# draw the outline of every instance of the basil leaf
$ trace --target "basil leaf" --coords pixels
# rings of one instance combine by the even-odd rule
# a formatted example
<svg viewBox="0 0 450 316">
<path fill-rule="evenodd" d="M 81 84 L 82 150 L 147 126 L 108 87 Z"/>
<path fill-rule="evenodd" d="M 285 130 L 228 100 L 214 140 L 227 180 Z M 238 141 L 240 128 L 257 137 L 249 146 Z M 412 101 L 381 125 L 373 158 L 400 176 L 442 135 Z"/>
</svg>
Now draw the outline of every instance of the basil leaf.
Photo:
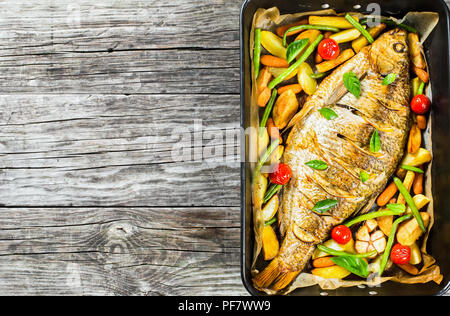
<svg viewBox="0 0 450 316">
<path fill-rule="evenodd" d="M 367 172 L 363 170 L 363 171 L 360 172 L 360 178 L 363 183 L 364 183 L 368 180 L 370 176 L 368 172 L 367 174 Z"/>
<path fill-rule="evenodd" d="M 361 92 L 360 83 L 359 79 L 353 71 L 352 71 L 345 73 L 343 76 L 344 85 L 348 91 L 354 95 L 357 99 L 360 97 Z"/>
<path fill-rule="evenodd" d="M 286 52 L 287 60 L 289 63 L 293 61 L 301 52 L 306 46 L 309 42 L 309 39 L 307 38 L 303 39 L 300 39 L 302 40 L 292 42 L 288 47 Z"/>
<path fill-rule="evenodd" d="M 376 153 L 380 151 L 381 147 L 381 143 L 379 135 L 378 130 L 375 130 L 373 134 L 372 135 L 370 142 L 370 150 L 372 153 Z"/>
<path fill-rule="evenodd" d="M 406 210 L 406 206 L 402 204 L 398 203 L 394 204 L 389 204 L 386 206 L 387 208 L 388 209 L 395 212 L 399 212 L 404 213 Z"/>
<path fill-rule="evenodd" d="M 328 120 L 332 120 L 338 117 L 338 116 L 332 109 L 324 107 L 325 108 L 320 109 L 319 111 L 323 117 L 324 117 Z"/>
<path fill-rule="evenodd" d="M 405 170 L 412 171 L 417 173 L 422 174 L 425 172 L 419 168 L 414 167 L 406 165 L 401 165 L 400 168 Z"/>
<path fill-rule="evenodd" d="M 387 86 L 393 83 L 396 79 L 397 75 L 392 73 L 391 73 L 387 75 L 384 79 L 382 83 L 383 85 Z"/>
<path fill-rule="evenodd" d="M 312 211 L 314 211 L 318 213 L 324 213 L 336 206 L 338 203 L 338 201 L 333 199 L 327 199 L 319 202 L 313 207 Z"/>
<path fill-rule="evenodd" d="M 328 166 L 324 161 L 318 160 L 313 160 L 311 161 L 304 164 L 314 169 L 317 170 L 325 170 L 329 167 Z"/>
<path fill-rule="evenodd" d="M 335 257 L 331 258 L 331 261 L 335 263 L 335 264 L 344 268 L 352 273 L 364 278 L 367 278 L 369 274 L 368 263 L 361 258 L 347 256 L 343 256 L 341 257 Z"/>
</svg>

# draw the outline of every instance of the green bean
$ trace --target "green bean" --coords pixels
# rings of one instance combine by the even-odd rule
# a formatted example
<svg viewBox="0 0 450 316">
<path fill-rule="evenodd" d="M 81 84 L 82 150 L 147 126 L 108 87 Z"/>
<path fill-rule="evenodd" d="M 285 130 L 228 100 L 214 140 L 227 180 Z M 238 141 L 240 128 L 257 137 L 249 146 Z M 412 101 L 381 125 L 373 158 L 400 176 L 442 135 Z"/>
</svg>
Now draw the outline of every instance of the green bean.
<svg viewBox="0 0 450 316">
<path fill-rule="evenodd" d="M 394 222 L 391 229 L 386 247 L 381 260 L 379 275 L 381 277 L 387 264 L 393 244 L 395 239 L 395 235 L 397 230 L 398 225 L 404 221 L 412 218 L 412 214 L 409 214 L 399 218 L 395 221 Z"/>
<path fill-rule="evenodd" d="M 268 86 L 270 90 L 271 89 L 272 89 L 287 78 L 290 75 L 312 54 L 314 50 L 322 40 L 324 36 L 321 33 L 316 39 L 306 50 L 294 64 L 290 66 L 287 70 L 277 77 L 271 81 Z"/>
<path fill-rule="evenodd" d="M 425 83 L 421 81 L 421 82 L 418 89 L 417 94 L 418 95 L 419 95 L 423 94 L 425 85 Z"/>
<path fill-rule="evenodd" d="M 274 151 L 274 150 L 278 148 L 280 141 L 278 138 L 277 140 L 273 141 L 264 154 L 260 159 L 256 166 L 254 173 L 255 175 L 259 173 L 260 173 L 261 169 L 264 164 L 268 159 Z"/>
<path fill-rule="evenodd" d="M 272 94 L 268 104 L 265 109 L 263 117 L 261 121 L 260 127 L 263 128 L 265 128 L 269 117 L 273 107 L 277 94 L 278 93 L 276 89 L 275 88 L 272 92 Z"/>
<path fill-rule="evenodd" d="M 266 222 L 265 221 L 265 226 L 267 226 L 271 225 L 277 221 L 277 218 L 275 217 L 270 220 Z"/>
<path fill-rule="evenodd" d="M 360 258 L 366 258 L 371 257 L 377 254 L 377 252 L 376 251 L 372 251 L 368 253 L 360 254 L 353 254 L 341 251 L 338 251 L 330 248 L 323 245 L 317 245 L 317 248 L 322 251 L 333 256 L 340 256 L 338 257 L 346 256 Z"/>
<path fill-rule="evenodd" d="M 263 200 L 263 204 L 267 203 L 272 197 L 280 191 L 283 186 L 282 185 L 272 184 L 272 185 L 266 193 Z"/>
<path fill-rule="evenodd" d="M 418 33 L 417 29 L 414 28 L 414 27 L 401 23 L 397 23 L 394 21 L 390 19 L 380 19 L 379 22 L 387 25 L 401 28 L 406 30 L 409 32 L 414 33 Z M 362 24 L 367 24 L 368 20 L 368 18 L 362 18 L 359 23 Z"/>
<path fill-rule="evenodd" d="M 257 78 L 259 74 L 260 67 L 261 47 L 261 28 L 260 30 L 259 28 L 255 30 L 254 53 L 254 57 L 253 60 L 254 66 L 255 78 Z"/>
<path fill-rule="evenodd" d="M 295 26 L 288 29 L 285 33 L 283 37 L 283 46 L 286 47 L 287 45 L 287 38 L 288 34 L 295 31 L 302 30 L 312 29 L 324 31 L 338 32 L 340 31 L 338 28 L 330 26 L 312 25 L 298 25 L 300 26 Z"/>
<path fill-rule="evenodd" d="M 395 185 L 397 186 L 400 192 L 403 196 L 404 197 L 406 202 L 410 208 L 419 225 L 421 229 L 424 233 L 426 232 L 426 228 L 423 221 L 418 209 L 414 201 L 409 192 L 403 184 L 401 180 L 395 176 L 394 181 Z"/>
<path fill-rule="evenodd" d="M 344 226 L 350 227 L 358 223 L 368 220 L 380 217 L 389 216 L 396 216 L 401 215 L 406 211 L 386 210 L 382 210 L 380 211 L 374 212 L 362 215 L 355 218 L 343 224 L 346 225 Z"/>
<path fill-rule="evenodd" d="M 408 171 L 411 171 L 417 173 L 422 174 L 425 172 L 422 169 L 406 165 L 401 165 L 400 168 Z"/>
<path fill-rule="evenodd" d="M 347 13 L 345 16 L 345 19 L 357 29 L 368 41 L 371 45 L 374 41 L 374 39 L 373 38 L 367 30 L 362 27 L 362 25 L 355 20 L 351 15 Z"/>
</svg>

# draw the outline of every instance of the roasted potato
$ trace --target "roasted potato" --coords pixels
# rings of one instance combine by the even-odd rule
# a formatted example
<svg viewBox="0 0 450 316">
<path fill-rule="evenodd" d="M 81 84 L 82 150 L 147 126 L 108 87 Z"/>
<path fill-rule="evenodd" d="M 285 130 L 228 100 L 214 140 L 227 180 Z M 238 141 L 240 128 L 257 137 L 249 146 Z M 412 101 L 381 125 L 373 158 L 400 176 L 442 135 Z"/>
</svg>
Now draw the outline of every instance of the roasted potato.
<svg viewBox="0 0 450 316">
<path fill-rule="evenodd" d="M 274 195 L 270 201 L 266 204 L 262 211 L 263 219 L 266 222 L 271 220 L 276 214 L 278 210 L 279 204 L 279 200 L 278 195 Z"/>
<path fill-rule="evenodd" d="M 278 98 L 274 107 L 273 112 L 273 119 L 275 126 L 279 128 L 280 130 L 287 126 L 289 122 L 296 113 L 298 111 L 299 105 L 297 98 L 295 94 L 292 90 L 288 90 L 281 94 Z"/>
<path fill-rule="evenodd" d="M 411 246 L 420 238 L 423 233 L 416 219 L 414 218 L 410 220 L 401 224 L 398 229 L 397 234 L 397 239 L 400 244 L 407 246 Z M 428 213 L 422 212 L 420 214 L 426 228 L 430 222 L 430 217 Z"/>
<path fill-rule="evenodd" d="M 350 272 L 344 268 L 336 265 L 333 266 L 321 268 L 316 268 L 311 271 L 312 274 L 326 279 L 342 279 L 350 275 L 352 273 Z"/>
<path fill-rule="evenodd" d="M 262 31 L 261 34 L 261 43 L 263 47 L 273 55 L 283 59 L 287 59 L 286 57 L 286 53 L 287 49 L 283 46 L 282 39 L 273 33 L 268 31 Z"/>
<path fill-rule="evenodd" d="M 276 257 L 279 251 L 279 242 L 277 238 L 276 234 L 271 225 L 266 225 L 263 231 L 262 242 L 264 258 L 267 262 L 267 260 L 271 260 Z"/>
<path fill-rule="evenodd" d="M 312 69 L 309 65 L 308 63 L 304 62 L 299 66 L 298 71 L 298 81 L 301 86 L 305 92 L 306 94 L 310 95 L 314 94 L 317 89 L 317 82 L 313 77 L 312 79 L 310 75 L 314 73 Z"/>
</svg>

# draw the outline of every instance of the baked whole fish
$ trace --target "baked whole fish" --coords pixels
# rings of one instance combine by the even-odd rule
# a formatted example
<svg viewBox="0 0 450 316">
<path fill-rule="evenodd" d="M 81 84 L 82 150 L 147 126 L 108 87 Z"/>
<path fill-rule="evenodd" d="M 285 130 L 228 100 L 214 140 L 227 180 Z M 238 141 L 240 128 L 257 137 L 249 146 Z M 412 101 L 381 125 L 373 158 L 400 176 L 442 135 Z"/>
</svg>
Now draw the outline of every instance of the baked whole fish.
<svg viewBox="0 0 450 316">
<path fill-rule="evenodd" d="M 317 245 L 325 240 L 334 226 L 341 224 L 344 220 L 360 211 L 379 195 L 396 169 L 403 156 L 405 145 L 410 127 L 410 106 L 409 62 L 407 36 L 405 30 L 395 29 L 385 33 L 370 46 L 366 47 L 350 60 L 338 68 L 321 83 L 315 94 L 308 99 L 303 108 L 294 118 L 291 124 L 293 128 L 288 138 L 283 162 L 292 168 L 292 177 L 290 183 L 283 189 L 279 217 L 280 230 L 283 240 L 279 254 L 265 269 L 254 277 L 254 283 L 257 288 L 278 291 L 286 287 L 305 267 Z M 343 81 L 344 74 L 353 71 L 360 80 L 361 92 L 359 99 L 347 91 Z M 337 200 L 337 205 L 325 213 L 317 213 L 312 210 L 317 203 L 326 200 Z M 304 164 L 313 160 L 321 160 L 327 163 L 328 169 L 322 171 L 314 170 Z M 371 152 L 370 143 L 374 133 L 378 133 L 381 144 L 380 151 Z M 324 107 L 332 109 L 338 117 L 332 120 L 327 119 L 318 111 Z M 389 85 L 382 85 L 384 77 L 389 74 L 396 74 L 396 81 Z M 359 177 L 363 170 L 371 176 L 364 184 Z"/>
</svg>

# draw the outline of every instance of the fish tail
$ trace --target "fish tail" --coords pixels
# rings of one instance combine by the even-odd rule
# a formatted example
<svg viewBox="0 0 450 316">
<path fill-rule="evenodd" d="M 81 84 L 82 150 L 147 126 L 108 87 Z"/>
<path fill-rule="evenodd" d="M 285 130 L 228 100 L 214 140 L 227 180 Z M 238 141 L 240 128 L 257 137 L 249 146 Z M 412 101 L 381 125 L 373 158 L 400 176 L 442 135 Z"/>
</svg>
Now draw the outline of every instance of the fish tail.
<svg viewBox="0 0 450 316">
<path fill-rule="evenodd" d="M 293 271 L 295 272 L 291 272 L 283 273 L 280 275 L 278 277 L 275 281 L 271 288 L 272 290 L 279 291 L 285 288 L 286 287 L 299 275 L 300 271 Z"/>
<path fill-rule="evenodd" d="M 281 268 L 279 264 L 279 259 L 275 258 L 263 271 L 256 275 L 253 279 L 254 285 L 259 288 L 268 288 L 275 280 L 280 274 L 281 272 Z"/>
</svg>

